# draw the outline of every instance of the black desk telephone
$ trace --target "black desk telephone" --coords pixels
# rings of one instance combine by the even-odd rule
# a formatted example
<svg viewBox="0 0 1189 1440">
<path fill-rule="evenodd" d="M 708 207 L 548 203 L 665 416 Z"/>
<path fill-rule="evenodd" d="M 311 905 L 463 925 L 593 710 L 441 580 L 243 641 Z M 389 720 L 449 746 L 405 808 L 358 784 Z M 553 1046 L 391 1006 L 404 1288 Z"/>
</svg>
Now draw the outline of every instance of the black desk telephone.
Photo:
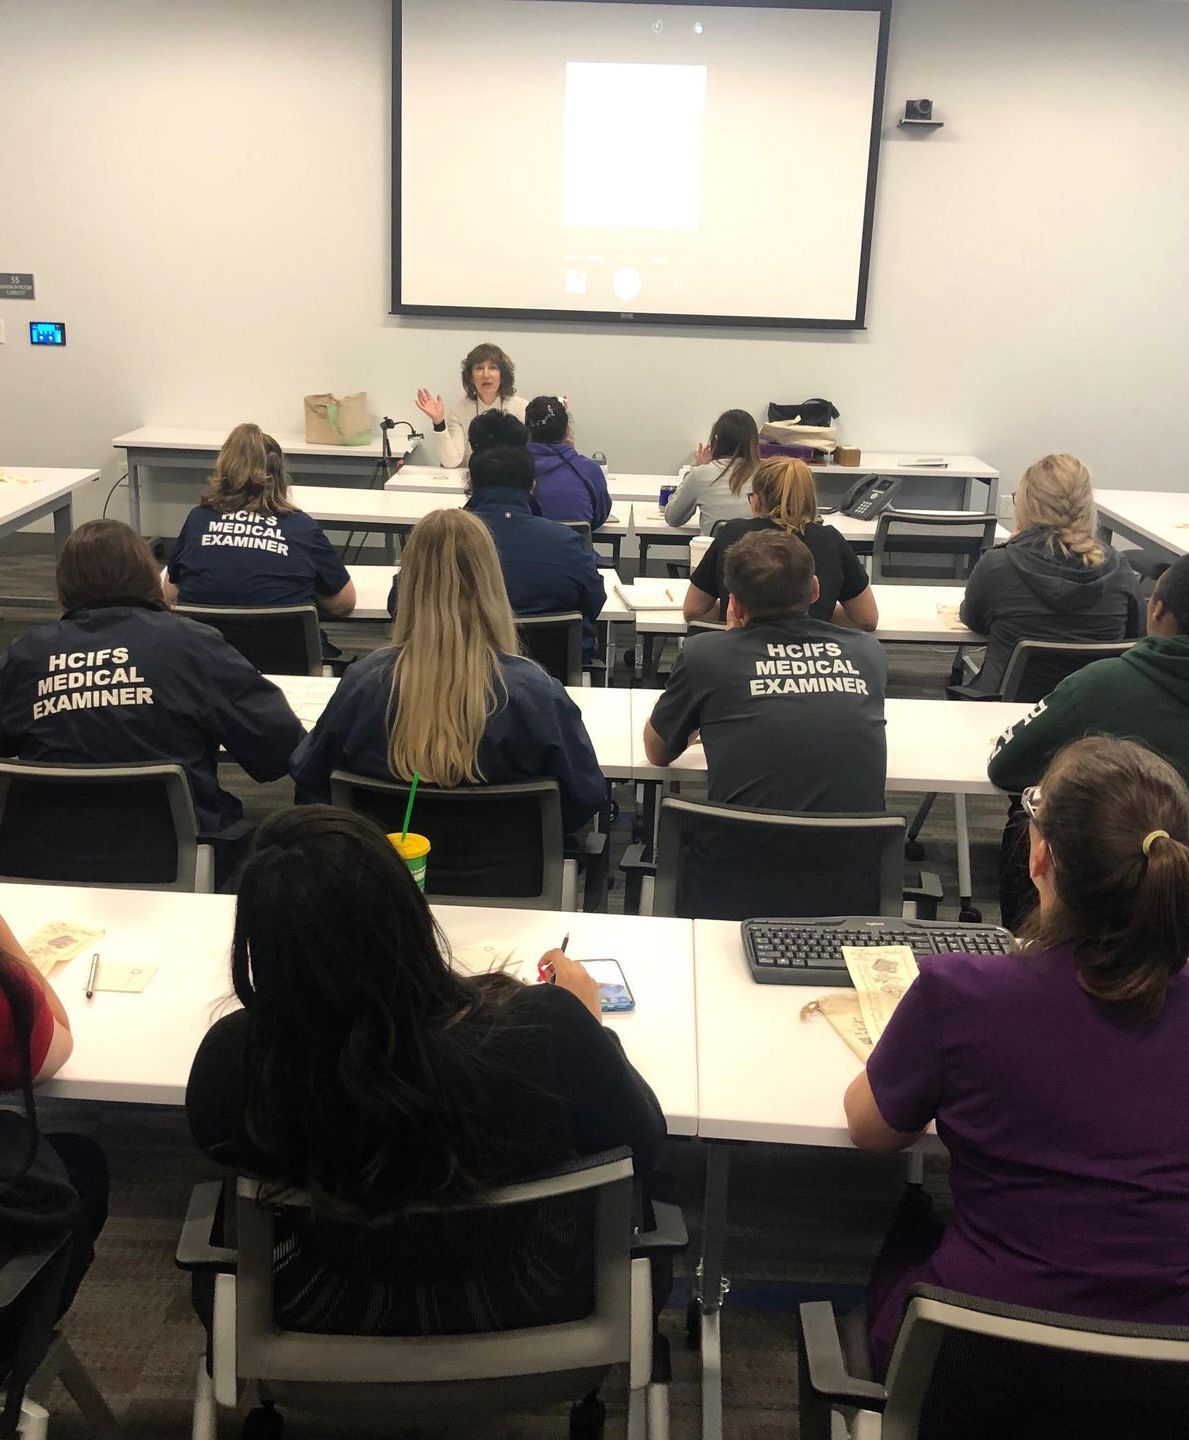
<svg viewBox="0 0 1189 1440">
<path fill-rule="evenodd" d="M 854 483 L 839 506 L 842 513 L 852 518 L 864 520 L 873 519 L 888 506 L 895 491 L 902 482 L 902 477 L 865 475 Z"/>
</svg>

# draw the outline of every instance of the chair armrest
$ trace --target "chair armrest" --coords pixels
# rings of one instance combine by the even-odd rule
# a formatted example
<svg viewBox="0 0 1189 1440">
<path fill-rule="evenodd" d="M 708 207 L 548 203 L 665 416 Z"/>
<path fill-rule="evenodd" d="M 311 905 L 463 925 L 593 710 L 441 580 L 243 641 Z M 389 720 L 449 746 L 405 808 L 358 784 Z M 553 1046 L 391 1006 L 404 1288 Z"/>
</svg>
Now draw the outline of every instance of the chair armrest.
<svg viewBox="0 0 1189 1440">
<path fill-rule="evenodd" d="M 802 1351 L 810 1384 L 815 1394 L 826 1400 L 870 1410 L 883 1411 L 888 1393 L 883 1385 L 857 1378 L 849 1374 L 844 1361 L 841 1343 L 832 1306 L 827 1300 L 800 1304 L 799 1311 Z"/>
<path fill-rule="evenodd" d="M 6 1310 L 16 1302 L 47 1266 L 71 1242 L 71 1234 L 65 1234 L 53 1241 L 11 1256 L 0 1268 L 0 1310 Z"/>
<path fill-rule="evenodd" d="M 645 859 L 646 847 L 643 843 L 634 843 L 627 846 L 619 862 L 619 869 L 627 874 L 636 873 L 641 877 L 648 876 L 656 876 L 656 861 Z"/>
<path fill-rule="evenodd" d="M 689 1236 L 682 1211 L 678 1205 L 664 1202 L 654 1202 L 652 1207 L 654 1218 L 654 1227 L 646 1232 L 638 1230 L 633 1234 L 631 1252 L 633 1257 L 642 1256 L 663 1252 L 681 1252 L 688 1248 Z"/>
<path fill-rule="evenodd" d="M 902 900 L 916 906 L 916 918 L 926 920 L 936 919 L 938 906 L 944 897 L 943 887 L 939 876 L 934 872 L 921 871 L 918 877 L 918 882 L 916 886 L 905 885 L 902 891 Z"/>
<path fill-rule="evenodd" d="M 566 837 L 563 846 L 563 855 L 565 859 L 576 859 L 580 865 L 599 858 L 606 852 L 608 838 L 606 834 L 592 828 L 578 835 Z"/>
<path fill-rule="evenodd" d="M 213 1245 L 212 1240 L 222 1203 L 224 1187 L 221 1180 L 199 1183 L 192 1189 L 175 1254 L 175 1262 L 180 1269 L 191 1271 L 212 1271 L 218 1273 L 235 1273 L 239 1254 L 235 1249 Z"/>
<path fill-rule="evenodd" d="M 983 692 L 971 685 L 947 685 L 945 688 L 946 698 L 955 700 L 985 702 L 1002 700 L 1003 696 L 998 692 Z"/>
</svg>

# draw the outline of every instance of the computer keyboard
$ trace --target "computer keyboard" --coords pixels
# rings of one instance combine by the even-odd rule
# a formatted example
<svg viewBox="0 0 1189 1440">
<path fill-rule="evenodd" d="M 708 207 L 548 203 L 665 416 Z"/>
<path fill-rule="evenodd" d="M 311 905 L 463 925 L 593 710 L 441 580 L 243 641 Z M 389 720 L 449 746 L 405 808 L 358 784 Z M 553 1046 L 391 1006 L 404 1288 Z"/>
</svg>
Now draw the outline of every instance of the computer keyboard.
<svg viewBox="0 0 1189 1440">
<path fill-rule="evenodd" d="M 754 980 L 758 983 L 848 987 L 851 983 L 842 952 L 842 946 L 908 945 L 917 956 L 951 952 L 983 954 L 1005 954 L 1014 946 L 1014 939 L 1008 930 L 992 925 L 844 916 L 840 917 L 790 919 L 760 918 L 743 921 L 741 927 L 745 954 Z"/>
</svg>

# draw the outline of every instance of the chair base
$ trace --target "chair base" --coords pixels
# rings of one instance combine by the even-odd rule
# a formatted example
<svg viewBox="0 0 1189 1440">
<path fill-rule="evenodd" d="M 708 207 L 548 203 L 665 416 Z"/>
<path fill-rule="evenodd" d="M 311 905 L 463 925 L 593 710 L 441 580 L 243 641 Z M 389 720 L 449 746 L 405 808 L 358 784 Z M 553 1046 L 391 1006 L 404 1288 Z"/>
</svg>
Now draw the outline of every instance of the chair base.
<svg viewBox="0 0 1189 1440">
<path fill-rule="evenodd" d="M 48 1414 L 42 1402 L 56 1380 L 61 1382 L 87 1423 L 89 1435 L 96 1440 L 112 1440 L 120 1434 L 120 1426 L 100 1391 L 66 1339 L 56 1332 L 44 1358 L 27 1385 L 18 1433 L 25 1440 L 44 1440 L 48 1433 Z"/>
</svg>

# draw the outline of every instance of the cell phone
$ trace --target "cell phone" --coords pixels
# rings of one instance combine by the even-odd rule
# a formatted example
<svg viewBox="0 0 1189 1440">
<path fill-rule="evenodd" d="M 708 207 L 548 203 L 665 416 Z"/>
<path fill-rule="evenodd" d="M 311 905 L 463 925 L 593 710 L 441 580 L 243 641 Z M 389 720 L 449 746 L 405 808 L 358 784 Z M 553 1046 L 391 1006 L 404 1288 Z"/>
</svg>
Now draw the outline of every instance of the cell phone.
<svg viewBox="0 0 1189 1440">
<path fill-rule="evenodd" d="M 613 959 L 582 960 L 584 967 L 597 982 L 601 1009 L 604 1013 L 623 1013 L 635 1009 L 635 1002 L 618 961 Z"/>
</svg>

